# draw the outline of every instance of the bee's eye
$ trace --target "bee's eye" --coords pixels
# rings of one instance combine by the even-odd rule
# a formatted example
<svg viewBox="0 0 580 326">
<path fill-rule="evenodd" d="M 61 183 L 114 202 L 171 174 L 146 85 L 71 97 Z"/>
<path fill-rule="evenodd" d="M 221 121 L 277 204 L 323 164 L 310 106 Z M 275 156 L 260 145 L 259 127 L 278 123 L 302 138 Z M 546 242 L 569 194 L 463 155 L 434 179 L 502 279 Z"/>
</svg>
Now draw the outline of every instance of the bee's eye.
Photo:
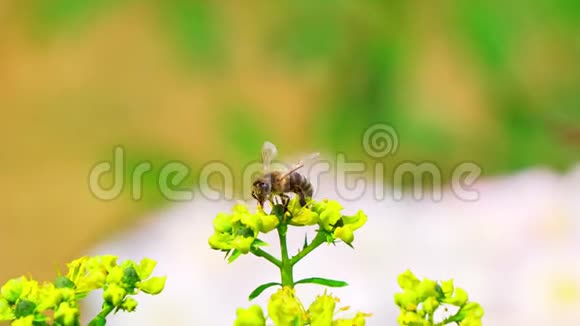
<svg viewBox="0 0 580 326">
<path fill-rule="evenodd" d="M 266 183 L 261 183 L 259 186 L 262 191 L 267 191 L 268 187 Z"/>
</svg>

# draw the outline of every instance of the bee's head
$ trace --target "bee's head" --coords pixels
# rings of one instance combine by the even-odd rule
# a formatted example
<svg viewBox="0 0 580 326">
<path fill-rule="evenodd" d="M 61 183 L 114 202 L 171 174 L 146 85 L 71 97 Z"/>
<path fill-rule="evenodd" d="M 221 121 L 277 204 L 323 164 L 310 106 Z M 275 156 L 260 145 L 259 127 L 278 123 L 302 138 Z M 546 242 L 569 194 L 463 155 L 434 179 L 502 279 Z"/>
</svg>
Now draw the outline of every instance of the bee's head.
<svg viewBox="0 0 580 326">
<path fill-rule="evenodd" d="M 262 178 L 260 178 L 253 183 L 252 192 L 252 197 L 256 199 L 259 203 L 260 205 L 264 205 L 263 204 L 269 196 L 271 192 L 272 186 L 270 182 L 268 182 Z"/>
</svg>

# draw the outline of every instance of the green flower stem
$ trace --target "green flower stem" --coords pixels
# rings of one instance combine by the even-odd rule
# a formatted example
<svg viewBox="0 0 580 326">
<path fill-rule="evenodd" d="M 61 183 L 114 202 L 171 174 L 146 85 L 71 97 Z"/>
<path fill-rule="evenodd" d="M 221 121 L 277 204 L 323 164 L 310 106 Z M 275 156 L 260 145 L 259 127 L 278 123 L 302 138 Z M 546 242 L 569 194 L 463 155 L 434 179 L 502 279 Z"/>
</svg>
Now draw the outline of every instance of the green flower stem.
<svg viewBox="0 0 580 326">
<path fill-rule="evenodd" d="M 295 256 L 291 258 L 291 264 L 292 266 L 299 262 L 299 261 L 319 246 L 326 241 L 326 235 L 322 232 L 318 231 L 316 236 L 308 246 L 301 251 Z"/>
<path fill-rule="evenodd" d="M 280 269 L 281 272 L 282 286 L 294 287 L 293 274 L 293 265 L 291 260 L 288 255 L 287 243 L 286 239 L 286 235 L 288 228 L 287 224 L 285 222 L 281 222 L 277 229 L 279 237 L 280 244 L 281 250 L 281 257 L 282 261 Z"/>
<path fill-rule="evenodd" d="M 89 324 L 89 326 L 96 325 L 96 326 L 105 325 L 105 321 L 107 316 L 113 311 L 115 307 L 113 305 L 106 303 L 104 303 L 101 311 Z"/>
<path fill-rule="evenodd" d="M 269 261 L 273 264 L 279 268 L 283 267 L 282 266 L 282 262 L 278 259 L 273 256 L 267 252 L 261 249 L 256 247 L 257 248 L 251 248 L 251 251 L 255 256 L 262 257 Z"/>
</svg>

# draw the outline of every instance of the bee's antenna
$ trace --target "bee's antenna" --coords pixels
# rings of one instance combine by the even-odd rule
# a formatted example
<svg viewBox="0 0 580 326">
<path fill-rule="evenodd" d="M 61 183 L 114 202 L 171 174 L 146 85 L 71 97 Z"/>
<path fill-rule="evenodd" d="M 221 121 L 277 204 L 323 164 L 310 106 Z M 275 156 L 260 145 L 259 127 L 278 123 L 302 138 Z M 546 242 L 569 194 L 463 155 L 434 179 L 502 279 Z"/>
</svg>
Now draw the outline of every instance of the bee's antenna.
<svg viewBox="0 0 580 326">
<path fill-rule="evenodd" d="M 319 153 L 317 152 L 309 155 L 305 158 L 297 163 L 293 168 L 284 173 L 281 177 L 281 179 L 283 179 L 287 177 L 294 172 L 299 169 L 303 167 L 304 167 L 305 163 L 314 159 L 319 156 Z"/>
</svg>

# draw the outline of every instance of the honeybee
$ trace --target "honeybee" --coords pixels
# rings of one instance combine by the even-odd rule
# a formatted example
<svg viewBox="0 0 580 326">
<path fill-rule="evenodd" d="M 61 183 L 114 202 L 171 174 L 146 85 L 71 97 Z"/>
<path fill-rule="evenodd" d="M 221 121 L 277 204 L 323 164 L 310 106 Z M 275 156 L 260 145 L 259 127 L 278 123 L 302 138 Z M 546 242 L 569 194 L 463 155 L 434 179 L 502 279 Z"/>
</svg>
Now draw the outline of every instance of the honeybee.
<svg viewBox="0 0 580 326">
<path fill-rule="evenodd" d="M 313 193 L 313 187 L 309 180 L 303 175 L 296 171 L 304 166 L 304 160 L 300 161 L 293 167 L 286 171 L 271 171 L 271 163 L 277 153 L 276 146 L 270 142 L 266 141 L 262 147 L 261 155 L 263 168 L 263 175 L 253 182 L 252 191 L 252 197 L 256 199 L 261 207 L 268 200 L 272 202 L 274 196 L 278 196 L 282 202 L 282 205 L 287 206 L 289 198 L 286 194 L 291 192 L 296 194 L 299 198 L 301 206 L 305 206 L 307 198 L 311 198 Z M 312 153 L 307 159 L 312 159 L 318 156 L 318 153 Z"/>
</svg>

